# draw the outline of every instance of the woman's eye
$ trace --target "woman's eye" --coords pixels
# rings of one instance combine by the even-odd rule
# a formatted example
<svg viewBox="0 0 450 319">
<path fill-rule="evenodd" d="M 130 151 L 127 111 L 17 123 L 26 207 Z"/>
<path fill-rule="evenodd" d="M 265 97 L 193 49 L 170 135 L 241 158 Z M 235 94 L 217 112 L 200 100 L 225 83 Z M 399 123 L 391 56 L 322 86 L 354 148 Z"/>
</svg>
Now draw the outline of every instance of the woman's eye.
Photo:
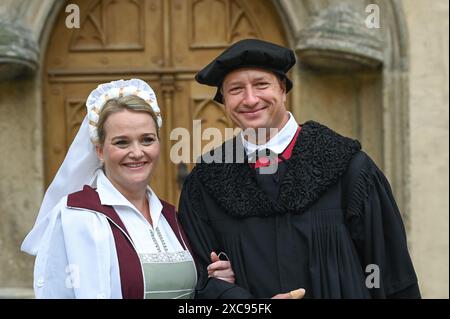
<svg viewBox="0 0 450 319">
<path fill-rule="evenodd" d="M 127 146 L 128 142 L 124 140 L 119 140 L 115 142 L 114 141 L 114 145 L 121 147 L 123 147 Z"/>
<path fill-rule="evenodd" d="M 155 140 L 155 138 L 151 137 L 147 137 L 142 140 L 142 141 L 144 145 L 148 145 L 152 144 Z"/>
</svg>

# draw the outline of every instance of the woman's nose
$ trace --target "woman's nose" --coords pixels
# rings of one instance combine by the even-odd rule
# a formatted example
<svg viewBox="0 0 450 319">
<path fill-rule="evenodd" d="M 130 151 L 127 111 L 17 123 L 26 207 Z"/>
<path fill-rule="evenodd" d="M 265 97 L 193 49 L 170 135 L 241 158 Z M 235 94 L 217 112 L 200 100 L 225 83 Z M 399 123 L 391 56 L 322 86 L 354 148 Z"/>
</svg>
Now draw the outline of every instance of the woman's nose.
<svg viewBox="0 0 450 319">
<path fill-rule="evenodd" d="M 139 158 L 143 156 L 144 154 L 141 146 L 140 143 L 133 143 L 131 146 L 131 155 L 136 158 Z"/>
</svg>

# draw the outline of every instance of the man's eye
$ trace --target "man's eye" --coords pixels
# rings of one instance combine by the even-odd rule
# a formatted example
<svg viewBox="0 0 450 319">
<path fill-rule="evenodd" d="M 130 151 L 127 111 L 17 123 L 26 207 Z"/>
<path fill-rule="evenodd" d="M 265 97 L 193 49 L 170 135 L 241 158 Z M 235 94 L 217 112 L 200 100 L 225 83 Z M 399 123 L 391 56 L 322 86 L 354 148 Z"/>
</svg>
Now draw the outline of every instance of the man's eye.
<svg viewBox="0 0 450 319">
<path fill-rule="evenodd" d="M 242 90 L 242 88 L 240 87 L 232 87 L 234 88 L 230 88 L 229 91 L 230 94 L 237 94 L 241 92 Z"/>
<path fill-rule="evenodd" d="M 258 82 L 256 85 L 257 88 L 262 88 L 260 89 L 266 88 L 271 84 L 267 82 Z"/>
</svg>

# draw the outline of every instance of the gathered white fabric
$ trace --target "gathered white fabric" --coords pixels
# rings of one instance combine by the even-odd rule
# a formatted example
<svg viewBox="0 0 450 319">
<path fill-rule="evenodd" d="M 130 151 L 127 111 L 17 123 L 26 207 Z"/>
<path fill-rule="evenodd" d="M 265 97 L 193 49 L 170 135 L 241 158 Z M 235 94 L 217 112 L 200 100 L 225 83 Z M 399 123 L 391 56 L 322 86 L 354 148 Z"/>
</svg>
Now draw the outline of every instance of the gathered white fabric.
<svg viewBox="0 0 450 319">
<path fill-rule="evenodd" d="M 47 298 L 69 299 L 73 298 L 92 299 L 102 298 L 111 299 L 122 298 L 119 264 L 113 234 L 106 215 L 92 211 L 67 206 L 67 197 L 63 197 L 53 209 L 36 258 L 34 272 L 34 289 L 36 298 Z M 157 228 L 162 236 L 164 244 L 157 235 L 155 239 L 160 247 L 167 247 L 169 253 L 182 252 L 183 248 L 162 213 L 162 204 L 151 188 L 147 186 L 147 192 L 153 227 L 142 215 L 112 184 L 100 169 L 96 181 L 97 191 L 102 205 L 111 205 L 119 216 L 132 240 L 138 254 L 143 257 L 155 255 L 159 251 L 149 236 L 150 231 Z"/>
<path fill-rule="evenodd" d="M 155 94 L 151 87 L 144 81 L 139 79 L 131 79 L 129 80 L 119 80 L 101 84 L 94 90 L 90 94 L 87 99 L 86 105 L 89 122 L 89 132 L 92 142 L 97 143 L 98 139 L 97 125 L 99 118 L 100 111 L 108 100 L 125 96 L 135 95 L 143 99 L 151 106 L 157 117 L 157 124 L 159 128 L 162 126 L 162 118 Z"/>
<path fill-rule="evenodd" d="M 84 184 L 94 186 L 96 174 L 96 170 L 100 168 L 101 164 L 96 154 L 94 144 L 91 143 L 89 136 L 88 120 L 86 115 L 77 134 L 68 151 L 66 156 L 55 177 L 49 186 L 44 196 L 34 227 L 26 237 L 21 247 L 21 250 L 35 256 L 38 251 L 42 237 L 49 223 L 51 213 L 53 209 L 61 199 L 71 193 L 81 190 Z"/>
<path fill-rule="evenodd" d="M 32 255 L 36 255 L 42 242 L 42 239 L 51 219 L 51 213 L 61 199 L 71 193 L 81 190 L 85 184 L 95 187 L 98 172 L 101 167 L 101 163 L 96 154 L 94 142 L 98 139 L 97 129 L 95 125 L 98 120 L 98 113 L 102 108 L 108 99 L 131 95 L 136 95 L 148 102 L 158 117 L 158 126 L 161 127 L 162 121 L 155 94 L 151 87 L 145 82 L 139 79 L 132 79 L 130 80 L 119 80 L 99 85 L 89 96 L 86 103 L 87 113 L 68 151 L 64 160 L 47 190 L 45 194 L 34 226 L 21 245 L 21 250 Z"/>
</svg>

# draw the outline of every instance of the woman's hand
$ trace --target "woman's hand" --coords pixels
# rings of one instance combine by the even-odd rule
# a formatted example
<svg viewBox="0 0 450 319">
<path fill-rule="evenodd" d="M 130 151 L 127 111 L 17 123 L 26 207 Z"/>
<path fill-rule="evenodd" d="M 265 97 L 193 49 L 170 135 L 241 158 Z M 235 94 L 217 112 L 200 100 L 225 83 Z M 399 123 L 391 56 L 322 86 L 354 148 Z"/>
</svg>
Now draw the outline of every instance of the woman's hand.
<svg viewBox="0 0 450 319">
<path fill-rule="evenodd" d="M 235 276 L 233 271 L 231 267 L 231 263 L 227 260 L 227 261 L 220 260 L 218 255 L 214 252 L 211 252 L 211 262 L 212 262 L 207 268 L 208 273 L 209 277 L 212 277 L 226 281 L 230 283 L 234 284 L 235 280 Z"/>
</svg>

